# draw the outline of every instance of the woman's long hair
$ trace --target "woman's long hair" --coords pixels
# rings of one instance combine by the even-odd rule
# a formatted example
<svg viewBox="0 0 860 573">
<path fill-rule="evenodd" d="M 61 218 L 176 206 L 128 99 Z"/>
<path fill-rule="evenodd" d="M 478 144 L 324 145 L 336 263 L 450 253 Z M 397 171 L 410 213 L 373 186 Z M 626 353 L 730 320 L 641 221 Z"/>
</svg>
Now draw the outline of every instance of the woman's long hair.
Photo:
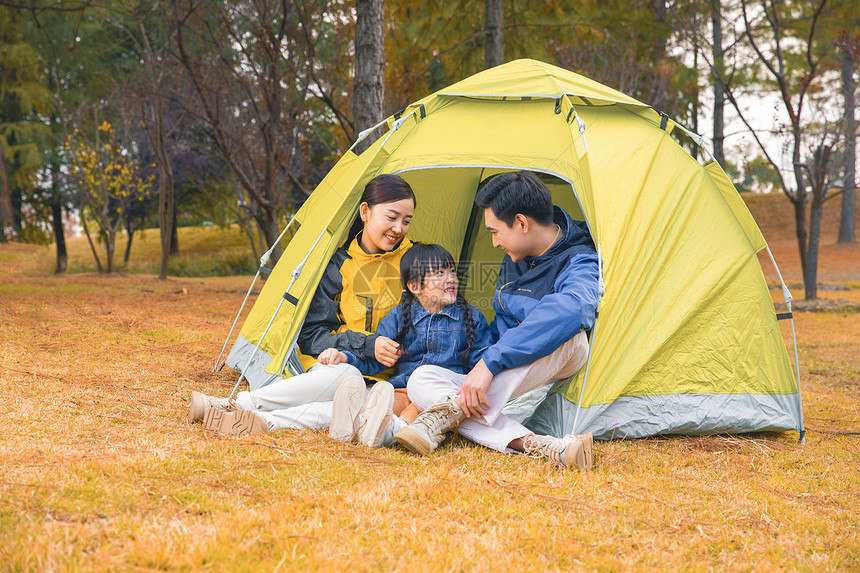
<svg viewBox="0 0 860 573">
<path fill-rule="evenodd" d="M 395 342 L 402 345 L 404 339 L 411 327 L 411 308 L 414 296 L 408 287 L 408 282 L 415 282 L 423 288 L 426 275 L 441 269 L 455 269 L 455 265 L 452 255 L 443 247 L 437 244 L 426 244 L 416 243 L 402 256 L 400 264 L 401 282 L 403 290 L 400 304 L 402 316 L 401 328 L 394 338 Z M 475 340 L 473 319 L 470 306 L 458 291 L 457 302 L 463 311 L 463 319 L 466 336 L 466 347 L 459 355 L 465 367 L 469 368 L 469 354 Z"/>
<path fill-rule="evenodd" d="M 383 174 L 375 177 L 366 184 L 361 200 L 362 203 L 366 203 L 370 207 L 381 204 L 394 202 L 410 198 L 415 206 L 416 202 L 414 193 L 409 184 L 399 176 L 390 174 Z M 347 245 L 351 243 L 364 228 L 364 223 L 357 213 L 348 234 Z"/>
</svg>

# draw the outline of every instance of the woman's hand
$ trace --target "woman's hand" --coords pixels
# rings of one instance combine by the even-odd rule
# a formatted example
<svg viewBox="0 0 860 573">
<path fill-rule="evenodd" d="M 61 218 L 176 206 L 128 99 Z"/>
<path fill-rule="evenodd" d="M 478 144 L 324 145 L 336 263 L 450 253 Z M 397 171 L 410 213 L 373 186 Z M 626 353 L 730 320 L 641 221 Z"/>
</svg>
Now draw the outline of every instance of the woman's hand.
<svg viewBox="0 0 860 573">
<path fill-rule="evenodd" d="M 347 362 L 347 358 L 345 354 L 334 348 L 329 348 L 320 353 L 318 360 L 319 363 L 325 365 L 335 365 Z"/>
<path fill-rule="evenodd" d="M 393 366 L 399 358 L 403 355 L 403 351 L 400 347 L 400 345 L 389 338 L 380 335 L 375 342 L 374 354 L 377 361 L 386 366 L 389 367 Z"/>
</svg>

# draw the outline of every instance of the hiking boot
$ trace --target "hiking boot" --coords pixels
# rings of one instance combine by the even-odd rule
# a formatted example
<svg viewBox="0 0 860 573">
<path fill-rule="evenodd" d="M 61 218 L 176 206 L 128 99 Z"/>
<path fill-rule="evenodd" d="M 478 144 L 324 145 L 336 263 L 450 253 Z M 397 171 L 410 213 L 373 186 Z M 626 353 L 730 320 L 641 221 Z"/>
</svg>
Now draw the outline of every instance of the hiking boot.
<svg viewBox="0 0 860 573">
<path fill-rule="evenodd" d="M 231 407 L 229 398 L 220 398 L 213 396 L 206 395 L 197 391 L 193 391 L 191 397 L 189 415 L 189 423 L 202 422 L 209 407 L 216 407 L 224 409 Z"/>
<path fill-rule="evenodd" d="M 348 376 L 337 388 L 333 397 L 332 421 L 329 430 L 329 437 L 335 440 L 343 442 L 353 442 L 358 430 L 358 418 L 364 406 L 367 393 L 365 381 L 360 376 Z"/>
<path fill-rule="evenodd" d="M 557 466 L 565 469 L 578 468 L 584 471 L 590 470 L 592 466 L 592 453 L 593 439 L 591 433 L 579 435 L 570 435 L 560 438 L 544 435 L 529 435 L 523 441 L 524 451 L 527 455 L 549 459 Z"/>
<path fill-rule="evenodd" d="M 384 434 L 390 427 L 393 414 L 394 394 L 394 388 L 389 382 L 380 381 L 375 383 L 367 395 L 367 401 L 364 411 L 359 417 L 358 442 L 369 447 L 380 447 L 383 443 Z"/>
<path fill-rule="evenodd" d="M 396 441 L 414 453 L 421 455 L 428 455 L 439 446 L 444 439 L 447 432 L 456 429 L 466 417 L 465 413 L 453 397 L 449 397 L 427 409 L 418 416 L 414 422 L 393 435 Z"/>
<path fill-rule="evenodd" d="M 227 410 L 216 406 L 208 408 L 203 423 L 205 429 L 215 431 L 222 434 L 242 437 L 254 434 L 267 433 L 270 429 L 268 421 L 261 415 L 255 411 L 241 409 L 233 410 Z"/>
</svg>

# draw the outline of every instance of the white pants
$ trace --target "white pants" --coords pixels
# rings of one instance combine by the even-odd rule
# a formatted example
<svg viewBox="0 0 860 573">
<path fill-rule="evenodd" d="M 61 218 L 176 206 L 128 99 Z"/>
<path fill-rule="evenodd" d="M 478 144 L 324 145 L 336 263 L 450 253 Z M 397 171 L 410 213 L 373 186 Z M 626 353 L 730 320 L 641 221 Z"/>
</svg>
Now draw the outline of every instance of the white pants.
<svg viewBox="0 0 860 573">
<path fill-rule="evenodd" d="M 588 343 L 585 332 L 580 332 L 549 355 L 525 366 L 502 371 L 493 377 L 487 391 L 487 400 L 490 406 L 485 415 L 480 419 L 468 418 L 459 425 L 459 433 L 472 441 L 502 452 L 509 452 L 508 443 L 532 433 L 526 427 L 501 413 L 507 402 L 528 392 L 573 375 L 585 364 L 588 354 Z M 410 377 L 407 385 L 409 398 L 422 411 L 446 398 L 455 396 L 466 376 L 438 366 L 424 365 L 416 369 Z"/>
<path fill-rule="evenodd" d="M 271 429 L 291 428 L 296 429 L 325 429 L 330 426 L 332 414 L 332 402 L 336 388 L 349 376 L 362 376 L 358 369 L 346 363 L 330 366 L 317 363 L 303 374 L 278 381 L 253 391 L 244 391 L 237 394 L 236 403 L 240 408 L 254 411 L 262 415 L 269 423 Z"/>
</svg>

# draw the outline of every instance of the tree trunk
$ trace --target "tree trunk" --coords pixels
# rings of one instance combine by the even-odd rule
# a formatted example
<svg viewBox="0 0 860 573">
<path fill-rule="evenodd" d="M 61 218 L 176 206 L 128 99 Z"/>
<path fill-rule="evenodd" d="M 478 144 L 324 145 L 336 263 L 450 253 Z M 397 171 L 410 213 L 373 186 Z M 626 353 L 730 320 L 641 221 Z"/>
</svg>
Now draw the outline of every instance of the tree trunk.
<svg viewBox="0 0 860 573">
<path fill-rule="evenodd" d="M 823 210 L 823 202 L 817 202 L 814 197 L 811 207 L 810 212 L 809 232 L 807 248 L 806 263 L 804 270 L 804 287 L 806 300 L 813 300 L 817 298 L 817 265 L 820 234 L 821 218 Z"/>
<path fill-rule="evenodd" d="M 713 149 L 714 157 L 724 169 L 726 165 L 724 151 L 724 118 L 725 96 L 723 84 L 718 80 L 713 81 L 714 93 L 713 128 Z M 720 77 L 724 77 L 724 70 L 723 65 L 724 51 L 722 43 L 721 0 L 711 0 L 712 38 L 712 51 L 713 65 Z"/>
<path fill-rule="evenodd" d="M 159 272 L 159 280 L 166 280 L 169 259 L 173 245 L 173 236 L 175 224 L 174 176 L 166 148 L 164 134 L 164 127 L 163 102 L 160 95 L 155 95 L 150 110 L 152 122 L 150 129 L 155 131 L 150 133 L 150 140 L 156 159 L 159 177 L 158 211 L 161 251 L 161 260 Z"/>
<path fill-rule="evenodd" d="M 503 8 L 501 0 L 485 0 L 485 57 L 486 69 L 501 65 L 504 61 L 503 28 Z"/>
<path fill-rule="evenodd" d="M 115 230 L 112 228 L 104 235 L 106 252 L 106 273 L 111 274 L 113 271 L 113 260 L 115 252 L 115 244 L 116 234 Z"/>
<path fill-rule="evenodd" d="M 659 111 L 665 111 L 668 79 L 665 68 L 666 64 L 666 40 L 664 33 L 666 30 L 666 0 L 653 0 L 653 5 L 657 23 L 653 45 L 653 60 L 654 64 L 653 77 L 653 83 L 649 102 L 652 107 Z"/>
<path fill-rule="evenodd" d="M 256 265 L 261 257 L 258 250 L 258 243 L 254 235 L 255 222 L 252 220 L 245 219 L 242 224 L 242 228 L 249 240 L 252 250 L 252 255 Z"/>
<path fill-rule="evenodd" d="M 159 207 L 158 212 L 161 247 L 162 254 L 159 275 L 159 280 L 166 280 L 171 246 L 172 246 L 174 201 L 173 200 L 173 174 L 165 154 L 158 162 L 159 176 Z M 160 139 L 160 135 L 153 139 Z M 156 151 L 157 158 L 160 152 Z M 160 143 L 163 144 L 163 138 Z"/>
<path fill-rule="evenodd" d="M 795 216 L 795 224 L 798 246 L 801 262 L 801 269 L 804 276 L 806 272 L 806 254 L 807 238 L 805 202 L 797 200 L 792 200 Z"/>
<path fill-rule="evenodd" d="M 693 70 L 699 70 L 699 53 L 700 49 L 699 42 L 699 32 L 700 30 L 698 5 L 694 3 L 691 7 L 692 13 L 692 29 L 690 34 L 693 39 Z M 700 93 L 697 79 L 693 88 L 692 109 L 692 131 L 699 134 L 699 107 Z M 696 142 L 691 142 L 691 154 L 694 159 L 698 160 L 700 151 L 699 146 Z"/>
<path fill-rule="evenodd" d="M 66 273 L 68 259 L 64 233 L 64 229 L 62 217 L 62 200 L 59 182 L 60 172 L 60 165 L 55 161 L 51 161 L 50 165 L 52 198 L 51 203 L 53 227 L 56 247 L 56 261 L 55 274 Z"/>
<path fill-rule="evenodd" d="M 64 233 L 64 228 L 62 218 L 62 209 L 60 199 L 55 197 L 52 202 L 51 206 L 52 210 L 52 219 L 56 248 L 56 261 L 55 274 L 61 274 L 66 272 L 68 259 Z"/>
<path fill-rule="evenodd" d="M 385 57 L 384 40 L 384 0 L 357 0 L 356 5 L 355 57 L 354 106 L 353 112 L 356 137 L 363 131 L 375 125 L 383 119 Z M 372 133 L 355 147 L 355 152 L 360 153 L 367 149 L 380 134 Z"/>
<path fill-rule="evenodd" d="M 257 241 L 254 235 L 255 225 L 259 233 L 260 228 L 255 219 L 251 214 L 248 209 L 245 192 L 240 183 L 234 179 L 232 182 L 236 195 L 237 203 L 236 217 L 242 230 L 248 238 L 250 243 L 255 263 L 259 260 Z"/>
<path fill-rule="evenodd" d="M 172 220 L 171 235 L 170 256 L 176 256 L 180 254 L 178 242 L 178 201 L 174 192 L 172 204 L 172 214 L 173 212 Z M 174 190 L 175 192 L 175 185 Z"/>
<path fill-rule="evenodd" d="M 827 199 L 827 192 L 830 186 L 827 174 L 833 147 L 823 143 L 813 152 L 813 165 L 810 171 L 810 182 L 812 190 L 812 195 L 810 213 L 809 234 L 807 250 L 807 268 L 804 277 L 806 296 L 807 300 L 817 299 L 817 266 L 821 224 L 824 203 Z"/>
<path fill-rule="evenodd" d="M 799 146 L 796 142 L 793 154 L 794 160 L 793 165 L 793 169 L 797 186 L 797 191 L 795 195 L 792 199 L 795 213 L 795 223 L 801 266 L 802 275 L 804 279 L 806 298 L 809 298 L 810 293 L 808 279 L 809 262 L 808 259 L 808 238 L 806 222 L 806 207 L 808 192 L 807 194 L 805 179 L 803 172 L 803 166 L 799 161 L 800 154 L 799 150 Z M 813 298 L 815 298 L 815 287 L 813 286 Z"/>
<path fill-rule="evenodd" d="M 0 243 L 7 241 L 6 230 L 13 226 L 11 204 L 11 197 L 8 185 L 3 138 L 0 136 Z"/>
<path fill-rule="evenodd" d="M 280 245 L 276 242 L 280 234 L 280 228 L 278 222 L 277 213 L 274 207 L 265 207 L 263 220 L 259 222 L 262 231 L 260 238 L 263 243 L 261 246 L 261 252 L 265 252 L 268 246 L 274 246 L 272 253 L 273 258 L 276 263 L 279 259 L 283 251 Z"/>
<path fill-rule="evenodd" d="M 123 263 L 125 265 L 127 265 L 129 260 L 131 251 L 134 231 L 134 227 L 133 222 L 131 216 L 126 216 L 126 222 L 127 242 L 126 247 L 124 252 Z"/>
<path fill-rule="evenodd" d="M 22 190 L 16 187 L 11 189 L 11 208 L 13 228 L 14 232 L 20 235 L 23 228 L 23 197 Z"/>
<path fill-rule="evenodd" d="M 88 228 L 86 221 L 82 213 L 81 219 L 82 223 L 82 226 L 86 236 L 97 266 L 97 270 L 100 274 L 104 272 L 102 264 L 96 248 L 93 242 L 90 234 Z"/>
<path fill-rule="evenodd" d="M 849 48 L 841 51 L 842 90 L 844 99 L 845 167 L 838 243 L 856 243 L 855 226 L 856 200 L 856 124 L 855 115 L 856 101 L 855 97 L 854 60 L 853 53 Z"/>
</svg>

